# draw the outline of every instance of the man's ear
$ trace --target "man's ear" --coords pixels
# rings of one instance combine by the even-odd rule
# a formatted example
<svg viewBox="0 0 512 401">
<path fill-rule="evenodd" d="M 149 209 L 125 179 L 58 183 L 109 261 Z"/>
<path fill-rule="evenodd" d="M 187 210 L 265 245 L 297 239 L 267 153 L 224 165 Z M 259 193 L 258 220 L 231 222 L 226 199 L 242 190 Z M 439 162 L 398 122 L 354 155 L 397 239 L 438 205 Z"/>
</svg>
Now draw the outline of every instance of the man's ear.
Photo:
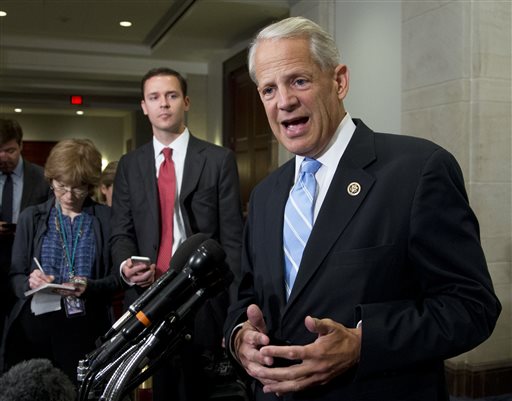
<svg viewBox="0 0 512 401">
<path fill-rule="evenodd" d="M 144 115 L 147 115 L 148 114 L 146 108 L 145 101 L 143 100 L 141 100 L 141 107 L 143 111 Z"/>
<path fill-rule="evenodd" d="M 187 96 L 185 96 L 184 101 L 185 107 L 185 111 L 189 111 L 191 104 L 190 98 Z"/>
<path fill-rule="evenodd" d="M 343 64 L 339 64 L 335 69 L 335 79 L 337 87 L 337 95 L 340 100 L 343 100 L 346 96 L 348 92 L 349 86 L 349 72 L 347 66 Z"/>
</svg>

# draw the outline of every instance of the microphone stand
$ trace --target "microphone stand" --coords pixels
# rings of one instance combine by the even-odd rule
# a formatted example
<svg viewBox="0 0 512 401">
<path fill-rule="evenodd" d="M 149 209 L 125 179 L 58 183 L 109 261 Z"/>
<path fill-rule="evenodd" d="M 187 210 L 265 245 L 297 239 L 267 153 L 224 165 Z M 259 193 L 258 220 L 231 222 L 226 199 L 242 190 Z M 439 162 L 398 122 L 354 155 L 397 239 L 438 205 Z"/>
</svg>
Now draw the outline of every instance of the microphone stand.
<svg viewBox="0 0 512 401">
<path fill-rule="evenodd" d="M 135 353 L 138 344 L 133 344 L 114 360 L 109 363 L 104 367 L 100 369 L 91 369 L 87 366 L 83 366 L 88 364 L 90 360 L 82 360 L 79 365 L 78 370 L 83 370 L 87 372 L 85 375 L 82 375 L 82 380 L 80 380 L 80 373 L 79 376 L 79 381 L 82 381 L 82 385 L 80 386 L 78 400 L 80 401 L 84 401 L 88 399 L 95 399 L 94 393 L 108 377 L 109 373 L 113 371 L 121 363 Z M 93 397 L 89 396 L 92 391 Z"/>
<path fill-rule="evenodd" d="M 130 379 L 137 370 L 143 367 L 150 353 L 161 344 L 164 344 L 165 348 L 164 354 L 168 354 L 170 349 L 174 349 L 184 340 L 186 328 L 185 324 L 193 311 L 203 304 L 205 293 L 205 289 L 200 289 L 190 297 L 188 301 L 181 306 L 171 317 L 166 319 L 157 326 L 146 338 L 142 340 L 138 350 L 123 361 L 117 368 L 114 374 L 107 384 L 103 393 L 99 400 L 102 401 L 119 401 L 123 395 L 128 389 L 126 388 Z M 157 367 L 160 358 L 147 369 L 151 372 Z M 143 381 L 133 379 L 131 384 L 136 386 Z"/>
<path fill-rule="evenodd" d="M 103 389 L 99 401 L 118 401 L 128 391 L 136 387 L 151 375 L 160 364 L 163 359 L 173 352 L 188 338 L 189 326 L 193 319 L 197 310 L 203 305 L 206 300 L 228 287 L 234 277 L 226 264 L 215 265 L 210 271 L 204 271 L 196 277 L 192 275 L 190 279 L 189 287 L 175 295 L 179 300 L 186 299 L 177 309 L 166 314 L 160 318 L 161 322 L 143 330 L 132 338 L 119 332 L 96 350 L 86 356 L 86 359 L 80 361 L 78 369 L 79 379 L 83 378 L 79 391 L 78 401 L 85 401 L 91 399 L 98 399 L 94 396 Z M 107 381 L 108 374 L 113 374 Z M 147 370 L 142 370 L 147 364 Z M 109 362 L 113 357 L 115 361 Z"/>
</svg>

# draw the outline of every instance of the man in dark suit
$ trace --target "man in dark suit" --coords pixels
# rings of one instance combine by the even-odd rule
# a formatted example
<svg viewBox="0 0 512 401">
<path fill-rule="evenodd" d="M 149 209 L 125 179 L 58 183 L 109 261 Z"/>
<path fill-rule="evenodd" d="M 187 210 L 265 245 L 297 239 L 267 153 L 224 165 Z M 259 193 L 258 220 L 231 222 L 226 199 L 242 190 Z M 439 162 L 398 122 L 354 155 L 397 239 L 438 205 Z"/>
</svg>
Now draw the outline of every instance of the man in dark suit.
<svg viewBox="0 0 512 401">
<path fill-rule="evenodd" d="M 4 187 L 7 181 L 7 176 L 11 175 L 13 200 L 10 215 L 10 221 L 5 221 L 6 211 L 0 202 L 1 209 L 0 218 L 0 231 L 7 231 L 7 228 L 3 229 L 2 227 L 9 223 L 16 223 L 20 212 L 27 207 L 33 205 L 43 202 L 48 199 L 49 191 L 49 186 L 44 177 L 43 168 L 37 165 L 31 163 L 21 157 L 23 133 L 21 127 L 17 121 L 6 119 L 0 119 L 0 173 L 1 171 L 0 181 L 1 185 L 0 198 L 1 203 L 4 195 Z"/>
<path fill-rule="evenodd" d="M 479 239 L 478 223 L 468 203 L 461 172 L 455 160 L 447 151 L 432 143 L 421 139 L 373 132 L 359 120 L 352 120 L 343 106 L 349 83 L 347 67 L 339 62 L 339 55 L 333 39 L 315 23 L 300 17 L 283 20 L 266 28 L 259 33 L 249 53 L 249 70 L 256 84 L 274 135 L 295 157 L 261 182 L 252 192 L 242 252 L 241 276 L 236 302 L 230 307 L 226 324 L 226 341 L 233 355 L 253 379 L 256 400 L 277 400 L 279 395 L 288 400 L 429 400 L 448 400 L 444 377 L 443 360 L 469 350 L 485 340 L 494 328 L 501 306 L 495 295 Z"/>
<path fill-rule="evenodd" d="M 0 336 L 3 329 L 5 315 L 9 309 L 8 290 L 6 283 L 8 270 L 10 266 L 12 247 L 16 225 L 20 212 L 29 206 L 41 203 L 48 199 L 50 191 L 48 183 L 45 179 L 42 167 L 33 164 L 23 159 L 21 155 L 23 134 L 22 128 L 17 121 L 9 119 L 0 119 L 0 243 L 0 269 L 1 273 L 0 282 Z"/>
<path fill-rule="evenodd" d="M 196 233 L 203 233 L 218 241 L 225 250 L 230 268 L 236 273 L 239 268 L 242 230 L 242 217 L 238 173 L 234 154 L 229 150 L 193 137 L 185 125 L 185 115 L 190 106 L 185 79 L 176 71 L 166 68 L 158 68 L 148 72 L 142 79 L 142 108 L 152 126 L 154 140 L 123 156 L 119 162 L 114 185 L 111 247 L 114 266 L 120 266 L 122 280 L 137 290 L 148 286 L 169 267 L 169 257 L 186 238 Z M 153 377 L 153 392 L 155 400 L 189 400 L 203 399 L 208 385 L 197 386 L 200 375 L 201 358 L 221 352 L 222 330 L 228 304 L 227 292 L 206 303 L 199 311 L 195 320 L 193 349 L 184 351 L 171 360 L 167 369 L 161 370 Z M 130 257 L 137 255 L 149 257 L 151 261 L 149 266 L 139 262 L 132 262 Z M 166 148 L 172 148 L 172 177 L 168 176 L 169 158 L 164 155 Z M 172 198 L 161 201 L 164 193 L 168 193 L 165 184 L 173 181 Z M 130 289 L 132 296 L 128 304 L 136 297 Z M 169 206 L 173 206 L 175 211 L 169 211 Z"/>
</svg>

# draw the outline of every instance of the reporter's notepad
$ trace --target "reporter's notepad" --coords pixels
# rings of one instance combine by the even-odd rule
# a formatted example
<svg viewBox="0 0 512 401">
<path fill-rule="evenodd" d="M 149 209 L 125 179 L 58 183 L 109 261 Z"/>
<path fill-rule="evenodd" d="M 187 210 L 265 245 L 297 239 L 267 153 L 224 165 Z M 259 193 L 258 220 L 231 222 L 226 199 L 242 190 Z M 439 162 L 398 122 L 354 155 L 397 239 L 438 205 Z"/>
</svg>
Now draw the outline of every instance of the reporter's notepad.
<svg viewBox="0 0 512 401">
<path fill-rule="evenodd" d="M 24 292 L 25 296 L 33 295 L 31 302 L 31 311 L 36 315 L 57 311 L 61 309 L 61 295 L 55 291 L 59 289 L 64 290 L 69 290 L 73 291 L 75 287 L 70 285 L 66 285 L 50 283 L 47 283 L 35 289 Z"/>
<path fill-rule="evenodd" d="M 57 289 L 58 290 L 65 290 L 74 291 L 75 287 L 71 285 L 66 284 L 47 283 L 37 288 L 27 291 L 23 294 L 28 297 L 33 294 L 38 292 L 55 294 Z"/>
</svg>

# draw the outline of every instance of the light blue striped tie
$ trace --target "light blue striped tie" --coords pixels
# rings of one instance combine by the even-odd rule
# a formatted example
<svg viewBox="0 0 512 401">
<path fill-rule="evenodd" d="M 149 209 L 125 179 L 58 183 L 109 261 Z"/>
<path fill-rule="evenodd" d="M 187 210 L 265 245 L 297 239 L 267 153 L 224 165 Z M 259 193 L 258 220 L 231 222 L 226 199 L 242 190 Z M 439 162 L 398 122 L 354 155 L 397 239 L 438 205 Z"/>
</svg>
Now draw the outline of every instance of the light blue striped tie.
<svg viewBox="0 0 512 401">
<path fill-rule="evenodd" d="M 322 164 L 315 159 L 305 158 L 301 165 L 298 179 L 291 191 L 285 209 L 285 220 L 283 228 L 283 240 L 285 260 L 285 274 L 286 296 L 288 298 L 291 292 L 299 267 L 303 252 L 309 237 L 313 224 L 313 215 L 316 190 L 316 183 L 315 174 Z"/>
</svg>

